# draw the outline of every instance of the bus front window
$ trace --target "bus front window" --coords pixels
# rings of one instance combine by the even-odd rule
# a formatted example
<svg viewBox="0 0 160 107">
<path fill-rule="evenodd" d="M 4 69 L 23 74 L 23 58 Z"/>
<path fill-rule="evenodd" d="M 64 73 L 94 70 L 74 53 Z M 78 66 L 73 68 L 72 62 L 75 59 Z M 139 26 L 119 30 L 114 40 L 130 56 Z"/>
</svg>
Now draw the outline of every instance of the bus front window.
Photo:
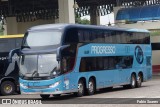
<svg viewBox="0 0 160 107">
<path fill-rule="evenodd" d="M 36 78 L 41 77 L 45 78 L 51 77 L 55 77 L 61 74 L 60 65 L 60 61 L 57 61 L 57 51 L 59 46 L 60 46 L 62 34 L 62 31 L 58 30 L 39 30 L 35 31 L 28 31 L 25 35 L 22 46 L 21 51 L 23 53 L 20 58 L 20 76 L 26 78 Z"/>
<path fill-rule="evenodd" d="M 23 43 L 22 47 L 26 47 L 30 48 L 35 47 L 43 47 L 50 46 L 59 45 L 61 40 L 62 32 L 57 30 L 44 30 L 40 31 L 33 31 L 27 32 Z"/>
<path fill-rule="evenodd" d="M 32 78 L 37 77 L 55 77 L 59 75 L 60 75 L 61 71 L 60 73 L 60 64 L 56 59 L 56 54 L 43 54 L 39 55 L 22 55 L 20 59 L 20 71 L 21 77 L 34 77 Z"/>
</svg>

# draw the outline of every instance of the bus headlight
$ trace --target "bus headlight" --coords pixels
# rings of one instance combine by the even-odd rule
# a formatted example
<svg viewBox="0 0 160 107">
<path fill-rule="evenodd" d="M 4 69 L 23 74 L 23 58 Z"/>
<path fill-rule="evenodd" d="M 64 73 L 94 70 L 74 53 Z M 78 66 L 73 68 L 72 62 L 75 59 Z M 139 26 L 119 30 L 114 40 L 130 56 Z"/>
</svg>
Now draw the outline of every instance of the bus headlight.
<svg viewBox="0 0 160 107">
<path fill-rule="evenodd" d="M 49 86 L 49 88 L 53 88 L 57 87 L 60 83 L 60 81 L 59 81 L 57 82 L 56 82 L 53 84 Z"/>
<path fill-rule="evenodd" d="M 27 89 L 29 87 L 24 85 L 25 84 L 20 83 L 20 87 L 25 88 L 23 89 Z"/>
</svg>

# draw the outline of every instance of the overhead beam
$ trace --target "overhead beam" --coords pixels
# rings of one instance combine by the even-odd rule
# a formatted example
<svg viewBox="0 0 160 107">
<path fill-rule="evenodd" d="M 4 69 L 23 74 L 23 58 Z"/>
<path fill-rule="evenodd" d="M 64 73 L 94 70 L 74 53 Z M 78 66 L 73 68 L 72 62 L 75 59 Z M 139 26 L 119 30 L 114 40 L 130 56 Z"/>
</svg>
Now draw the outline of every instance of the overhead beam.
<svg viewBox="0 0 160 107">
<path fill-rule="evenodd" d="M 16 17 L 17 21 L 20 22 L 32 21 L 42 19 L 44 20 L 53 19 L 59 18 L 58 5 L 59 0 L 12 0 L 4 1 L 0 0 L 0 17 Z M 155 5 L 160 4 L 160 0 L 75 0 L 79 6 L 78 10 L 77 8 L 76 11 L 79 16 L 91 15 L 89 14 L 91 14 L 89 10 L 91 6 L 95 5 L 96 3 L 97 7 L 98 16 L 101 16 L 106 15 L 112 12 L 113 12 L 113 7 L 118 6 L 122 6 L 126 8 L 136 7 L 138 6 L 142 6 Z"/>
</svg>

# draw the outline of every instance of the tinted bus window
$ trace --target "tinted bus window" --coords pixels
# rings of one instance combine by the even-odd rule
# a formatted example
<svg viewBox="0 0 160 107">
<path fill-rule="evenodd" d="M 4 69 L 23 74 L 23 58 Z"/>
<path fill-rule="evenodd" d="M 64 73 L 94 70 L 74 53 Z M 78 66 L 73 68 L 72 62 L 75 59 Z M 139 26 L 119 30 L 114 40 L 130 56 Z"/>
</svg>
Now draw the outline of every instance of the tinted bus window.
<svg viewBox="0 0 160 107">
<path fill-rule="evenodd" d="M 81 30 L 78 31 L 78 36 L 79 42 L 83 42 L 84 40 L 83 31 Z"/>
<path fill-rule="evenodd" d="M 82 29 L 76 30 L 78 29 L 70 29 L 72 30 L 68 30 L 66 34 L 67 36 L 65 40 L 65 42 L 69 42 L 70 43 L 74 42 L 81 43 L 105 43 L 122 44 L 150 44 L 150 35 L 148 33 L 132 32 L 123 31 L 109 30 L 96 30 Z"/>
<path fill-rule="evenodd" d="M 97 42 L 100 43 L 104 43 L 105 42 L 104 38 L 104 34 L 103 31 L 98 31 L 97 34 Z"/>
<path fill-rule="evenodd" d="M 124 69 L 131 68 L 133 63 L 133 56 L 106 56 L 108 57 L 104 56 L 106 57 L 84 57 L 81 59 L 80 68 L 79 67 L 80 72 L 96 71 L 106 70 L 110 70 L 119 69 L 119 68 Z"/>
<path fill-rule="evenodd" d="M 5 39 L 0 39 L 0 52 L 9 52 L 10 50 L 15 48 L 15 43 L 16 45 L 15 40 L 16 39 L 9 39 L 11 38 L 7 39 L 9 38 Z"/>
<path fill-rule="evenodd" d="M 131 40 L 130 40 L 132 44 L 150 44 L 150 35 L 147 33 L 138 33 L 136 32 L 131 34 L 133 34 L 133 36 L 131 36 Z"/>
<path fill-rule="evenodd" d="M 65 35 L 66 35 L 64 38 L 64 43 L 67 44 L 78 43 L 80 39 L 81 43 L 83 41 L 83 36 L 82 37 L 82 38 L 78 38 L 79 36 L 77 35 L 83 35 L 82 33 L 84 32 L 77 32 L 77 29 L 75 28 L 73 29 L 69 29 L 67 30 Z"/>
<path fill-rule="evenodd" d="M 105 40 L 104 38 L 105 42 L 106 43 L 112 43 L 113 42 L 111 32 L 107 31 L 104 32 L 104 36 Z"/>
<path fill-rule="evenodd" d="M 121 38 L 121 32 L 117 31 L 116 33 L 116 37 L 117 43 L 122 43 Z"/>
<path fill-rule="evenodd" d="M 92 35 L 92 41 L 93 43 L 97 43 L 98 42 L 97 37 L 96 31 L 92 31 L 91 35 L 92 33 L 91 37 Z"/>
<path fill-rule="evenodd" d="M 117 40 L 116 36 L 116 32 L 114 31 L 112 31 L 111 34 L 112 39 L 112 43 L 115 43 L 113 44 L 118 43 Z"/>
</svg>

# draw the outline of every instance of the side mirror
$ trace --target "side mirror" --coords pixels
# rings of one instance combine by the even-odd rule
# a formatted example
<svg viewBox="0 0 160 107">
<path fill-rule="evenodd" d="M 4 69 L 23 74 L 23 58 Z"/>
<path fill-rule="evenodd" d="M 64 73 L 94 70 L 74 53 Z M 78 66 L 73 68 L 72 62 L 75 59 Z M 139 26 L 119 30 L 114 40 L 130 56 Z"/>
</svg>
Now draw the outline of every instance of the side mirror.
<svg viewBox="0 0 160 107">
<path fill-rule="evenodd" d="M 16 48 L 18 49 L 14 49 L 9 52 L 8 61 L 10 63 L 12 63 L 12 58 L 15 53 L 17 53 L 19 57 L 20 49 L 21 48 Z"/>
<path fill-rule="evenodd" d="M 61 57 L 61 51 L 65 49 L 71 45 L 64 45 L 60 47 L 57 49 L 57 61 L 60 61 Z"/>
</svg>

